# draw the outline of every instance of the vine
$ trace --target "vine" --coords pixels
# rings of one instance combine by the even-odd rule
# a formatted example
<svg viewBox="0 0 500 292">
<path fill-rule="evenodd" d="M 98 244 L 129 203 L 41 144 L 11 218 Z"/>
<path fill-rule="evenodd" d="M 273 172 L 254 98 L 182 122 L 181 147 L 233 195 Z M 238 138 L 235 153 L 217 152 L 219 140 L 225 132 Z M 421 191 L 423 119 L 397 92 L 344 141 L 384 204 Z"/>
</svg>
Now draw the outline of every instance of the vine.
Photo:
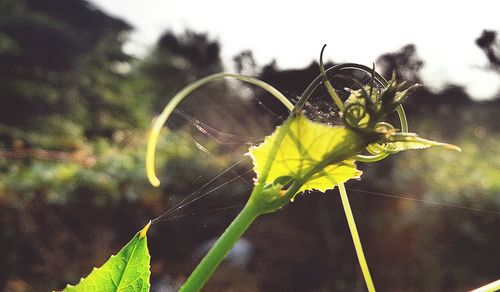
<svg viewBox="0 0 500 292">
<path fill-rule="evenodd" d="M 368 290 L 375 291 L 346 191 L 343 183 L 350 179 L 359 177 L 361 173 L 355 166 L 355 161 L 366 162 L 374 162 L 379 161 L 394 153 L 405 150 L 439 146 L 460 151 L 457 146 L 426 140 L 408 132 L 408 126 L 402 103 L 420 85 L 406 86 L 406 82 L 398 83 L 394 74 L 390 81 L 386 80 L 373 69 L 357 64 L 341 64 L 325 70 L 322 62 L 323 48 L 320 59 L 320 75 L 310 83 L 297 103 L 293 105 L 275 88 L 259 80 L 246 76 L 223 73 L 208 76 L 190 85 L 178 93 L 165 108 L 154 124 L 151 132 L 147 150 L 147 172 L 150 182 L 155 186 L 160 185 L 154 169 L 155 147 L 162 127 L 176 106 L 193 91 L 203 85 L 224 78 L 233 78 L 256 85 L 270 93 L 291 111 L 288 119 L 260 145 L 250 149 L 257 177 L 254 188 L 245 207 L 221 236 L 183 285 L 180 291 L 198 291 L 203 286 L 232 247 L 254 220 L 262 214 L 274 212 L 293 200 L 297 194 L 309 190 L 325 191 L 338 186 L 341 198 L 359 262 Z M 334 103 L 339 108 L 344 126 L 329 126 L 313 122 L 304 117 L 302 113 L 303 107 L 312 94 L 322 82 Z M 350 79 L 359 89 L 349 89 L 351 95 L 343 102 L 329 80 L 333 77 Z M 348 69 L 360 70 L 371 75 L 370 83 L 364 86 L 358 79 L 341 74 Z M 398 130 L 385 119 L 394 112 L 398 113 L 401 130 Z"/>
</svg>

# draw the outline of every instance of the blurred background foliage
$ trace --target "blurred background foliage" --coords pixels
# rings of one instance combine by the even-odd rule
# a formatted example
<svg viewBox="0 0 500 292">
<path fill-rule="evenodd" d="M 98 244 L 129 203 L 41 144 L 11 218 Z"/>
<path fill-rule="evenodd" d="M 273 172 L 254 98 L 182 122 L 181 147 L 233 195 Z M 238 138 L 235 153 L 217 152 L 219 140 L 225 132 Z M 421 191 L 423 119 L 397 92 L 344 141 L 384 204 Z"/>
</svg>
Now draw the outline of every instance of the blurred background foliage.
<svg viewBox="0 0 500 292">
<path fill-rule="evenodd" d="M 155 289 L 174 287 L 186 277 L 198 260 L 195 251 L 205 242 L 220 234 L 238 211 L 252 188 L 251 164 L 243 155 L 249 145 L 257 143 L 284 119 L 285 109 L 260 90 L 233 82 L 219 82 L 199 90 L 183 104 L 169 123 L 169 136 L 162 136 L 157 155 L 162 184 L 159 189 L 152 188 L 146 181 L 144 168 L 145 144 L 151 120 L 180 88 L 201 77 L 224 70 L 220 55 L 221 44 L 202 33 L 187 30 L 180 35 L 167 30 L 144 59 L 136 59 L 124 53 L 122 47 L 132 27 L 122 20 L 109 16 L 82 0 L 0 0 L 0 259 L 0 289 L 7 291 L 33 291 L 63 288 L 66 282 L 74 282 L 119 249 L 145 223 L 190 196 L 192 202 L 166 216 L 166 221 L 152 227 L 149 239 L 152 256 L 152 278 Z M 399 154 L 375 165 L 359 165 L 365 172 L 362 181 L 352 182 L 348 186 L 375 283 L 383 291 L 453 291 L 469 289 L 496 279 L 500 273 L 500 232 L 500 137 L 498 119 L 500 96 L 489 101 L 475 102 L 460 86 L 451 85 L 438 93 L 425 87 L 408 100 L 407 109 L 411 129 L 425 137 L 460 145 L 464 151 L 459 154 L 437 149 Z M 246 237 L 252 245 L 254 252 L 245 266 L 224 264 L 207 286 L 207 291 L 362 291 L 364 287 L 337 193 L 299 195 L 295 203 L 274 214 L 259 218 Z M 280 70 L 274 62 L 260 66 L 254 61 L 250 50 L 233 57 L 237 70 L 263 79 L 294 99 L 319 72 L 317 63 L 297 70 Z M 419 71 L 424 65 L 414 45 L 409 44 L 398 51 L 384 54 L 377 60 L 378 69 L 387 76 L 393 71 L 410 82 L 420 82 Z M 483 70 L 499 71 L 499 42 L 495 31 L 485 31 L 477 40 L 478 50 L 483 50 L 491 64 Z M 334 123 L 336 115 L 328 104 L 319 100 L 308 105 L 308 111 Z M 205 183 L 232 165 L 230 169 L 209 185 Z"/>
</svg>

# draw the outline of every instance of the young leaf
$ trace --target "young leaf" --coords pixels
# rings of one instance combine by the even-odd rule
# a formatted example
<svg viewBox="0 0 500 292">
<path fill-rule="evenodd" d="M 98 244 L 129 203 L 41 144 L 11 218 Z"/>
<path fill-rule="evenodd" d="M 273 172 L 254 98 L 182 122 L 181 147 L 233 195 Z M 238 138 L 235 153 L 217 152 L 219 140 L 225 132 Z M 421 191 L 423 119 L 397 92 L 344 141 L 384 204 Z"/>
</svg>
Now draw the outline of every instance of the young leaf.
<svg viewBox="0 0 500 292">
<path fill-rule="evenodd" d="M 359 178 L 362 172 L 355 167 L 354 160 L 350 158 L 356 154 L 363 139 L 360 135 L 343 127 L 337 126 L 330 126 L 311 121 L 301 115 L 297 115 L 280 127 L 272 134 L 266 138 L 262 144 L 250 148 L 249 152 L 253 160 L 254 169 L 260 182 L 271 183 L 282 177 L 290 177 L 297 180 L 306 180 L 298 192 L 315 189 L 322 191 L 332 189 L 337 185 L 353 178 Z M 337 152 L 340 160 L 324 165 L 324 161 L 331 161 L 331 156 Z M 323 168 L 317 169 L 323 164 Z"/>
<path fill-rule="evenodd" d="M 104 265 L 99 268 L 95 268 L 85 279 L 81 279 L 79 283 L 75 286 L 69 285 L 63 290 L 68 292 L 93 291 L 149 291 L 150 285 L 149 281 L 150 273 L 150 256 L 148 251 L 146 234 L 150 224 L 149 222 L 142 230 L 137 233 L 131 241 L 120 250 L 118 254 L 112 256 Z"/>
<path fill-rule="evenodd" d="M 390 152 L 394 153 L 406 150 L 419 149 L 423 149 L 431 147 L 444 147 L 444 148 L 461 152 L 461 148 L 455 145 L 429 140 L 422 138 L 415 134 L 411 133 L 399 133 L 389 136 L 386 140 L 386 147 Z"/>
</svg>

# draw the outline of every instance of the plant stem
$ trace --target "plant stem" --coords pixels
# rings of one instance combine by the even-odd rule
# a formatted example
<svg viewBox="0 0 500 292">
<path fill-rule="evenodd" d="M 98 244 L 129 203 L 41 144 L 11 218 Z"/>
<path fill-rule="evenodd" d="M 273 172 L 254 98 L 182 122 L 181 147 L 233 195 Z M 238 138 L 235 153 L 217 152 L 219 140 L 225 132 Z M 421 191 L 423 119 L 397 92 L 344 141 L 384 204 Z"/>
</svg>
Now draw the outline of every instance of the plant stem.
<svg viewBox="0 0 500 292">
<path fill-rule="evenodd" d="M 179 291 L 184 291 L 188 292 L 199 291 L 211 276 L 215 270 L 232 248 L 233 246 L 246 230 L 249 226 L 260 214 L 260 212 L 253 200 L 249 200 L 243 209 L 225 231 L 198 265 L 180 289 Z"/>
<path fill-rule="evenodd" d="M 345 187 L 343 183 L 338 185 L 338 186 L 343 206 L 348 224 L 354 244 L 360 266 L 369 292 L 375 292 L 375 288 L 370 274 L 366 260 L 364 254 L 361 243 L 352 212 Z"/>
</svg>

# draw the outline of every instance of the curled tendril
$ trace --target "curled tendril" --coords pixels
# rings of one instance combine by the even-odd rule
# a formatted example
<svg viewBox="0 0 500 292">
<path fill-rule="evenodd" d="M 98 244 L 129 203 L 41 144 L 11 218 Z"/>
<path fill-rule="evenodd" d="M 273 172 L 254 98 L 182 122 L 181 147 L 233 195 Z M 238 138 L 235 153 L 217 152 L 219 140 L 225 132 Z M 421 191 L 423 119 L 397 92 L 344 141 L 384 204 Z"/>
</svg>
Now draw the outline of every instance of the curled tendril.
<svg viewBox="0 0 500 292">
<path fill-rule="evenodd" d="M 383 143 L 382 144 L 376 143 L 371 143 L 373 144 L 369 144 L 366 148 L 367 152 L 375 156 L 380 155 L 387 155 L 395 153 L 396 148 L 393 144 Z M 387 133 L 390 132 L 395 132 L 396 130 L 393 125 L 390 124 L 386 122 L 380 122 L 376 124 L 375 128 L 377 132 Z"/>
<path fill-rule="evenodd" d="M 379 103 L 384 101 L 387 97 L 391 97 L 397 91 L 400 95 L 396 97 L 398 103 L 401 99 L 420 85 L 415 85 L 405 90 L 403 90 L 407 82 L 397 84 L 394 73 L 389 82 L 375 71 L 375 63 L 372 68 L 362 65 L 349 63 L 345 64 L 337 65 L 325 70 L 323 63 L 323 55 L 326 45 L 324 45 L 321 51 L 320 58 L 320 75 L 307 87 L 298 103 L 296 104 L 295 111 L 300 111 L 304 104 L 321 82 L 325 87 L 339 109 L 344 114 L 343 118 L 346 125 L 352 129 L 362 130 L 366 125 L 358 123 L 362 120 L 356 118 L 361 115 L 361 111 L 360 107 L 363 107 L 363 118 L 368 114 L 369 119 L 373 113 L 370 106 L 364 106 L 359 103 L 353 103 L 345 105 L 339 97 L 329 80 L 330 77 L 334 77 L 352 81 L 358 86 L 361 94 L 369 104 Z M 362 162 L 375 162 L 383 159 L 390 155 L 393 151 L 392 147 L 388 145 L 376 144 L 371 144 L 365 150 L 372 155 L 356 155 L 355 159 Z M 342 74 L 341 71 L 351 69 L 362 71 L 372 76 L 368 85 L 369 91 L 358 79 Z M 395 108 L 400 121 L 402 133 L 408 133 L 408 126 L 405 112 L 400 102 Z M 384 122 L 383 124 L 379 123 L 375 124 L 375 129 L 383 131 L 390 129 L 395 130 L 393 126 L 387 127 L 389 124 Z M 375 89 L 377 83 L 383 90 Z M 387 126 L 382 130 L 381 125 Z M 376 96 L 382 100 L 375 100 Z"/>
<path fill-rule="evenodd" d="M 344 108 L 342 117 L 344 121 L 344 122 L 349 128 L 359 130 L 364 125 L 360 125 L 360 123 L 367 115 L 364 104 L 359 103 L 350 103 Z M 366 123 L 364 126 L 366 127 Z"/>
<path fill-rule="evenodd" d="M 160 181 L 156 175 L 155 170 L 155 152 L 161 130 L 169 117 L 178 104 L 192 92 L 205 84 L 226 78 L 232 78 L 255 85 L 265 90 L 271 94 L 291 111 L 294 107 L 292 103 L 279 91 L 270 85 L 262 81 L 252 77 L 237 74 L 227 73 L 218 73 L 216 74 L 210 75 L 195 82 L 187 86 L 175 95 L 165 107 L 163 111 L 154 122 L 153 126 L 148 139 L 146 154 L 146 171 L 148 179 L 152 185 L 156 187 L 160 185 Z"/>
</svg>

